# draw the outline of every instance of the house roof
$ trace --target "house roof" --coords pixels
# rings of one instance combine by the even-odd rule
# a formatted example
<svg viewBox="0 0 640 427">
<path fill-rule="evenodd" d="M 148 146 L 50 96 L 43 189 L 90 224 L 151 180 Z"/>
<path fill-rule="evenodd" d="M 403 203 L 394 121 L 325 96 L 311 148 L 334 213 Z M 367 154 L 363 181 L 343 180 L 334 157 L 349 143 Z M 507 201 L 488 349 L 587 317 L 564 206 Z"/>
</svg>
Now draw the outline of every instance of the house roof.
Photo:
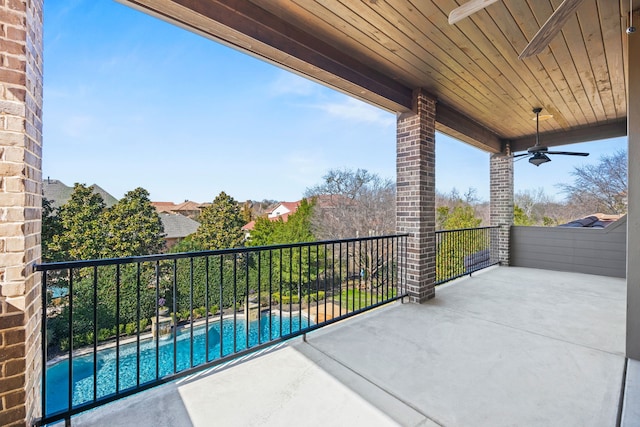
<svg viewBox="0 0 640 427">
<path fill-rule="evenodd" d="M 584 0 L 561 27 L 560 31 L 539 54 L 523 59 L 518 56 L 559 5 L 560 0 L 499 0 L 451 26 L 447 15 L 462 2 L 435 0 L 335 1 L 326 2 L 274 0 L 214 0 L 203 2 L 179 0 L 121 0 L 132 6 L 328 86 L 395 113 L 411 112 L 414 90 L 421 88 L 436 98 L 436 129 L 489 152 L 507 152 L 507 142 L 513 152 L 535 145 L 535 134 L 532 107 L 541 107 L 554 117 L 540 122 L 541 142 L 551 146 L 626 135 L 627 102 L 627 74 L 624 60 L 629 56 L 626 29 L 629 24 L 629 1 Z M 632 0 L 634 10 L 640 8 L 640 0 Z"/>
<path fill-rule="evenodd" d="M 73 192 L 74 188 L 66 185 L 59 180 L 55 179 L 47 179 L 43 181 L 43 196 L 50 201 L 53 207 L 58 208 L 67 203 L 70 199 Z M 100 194 L 105 203 L 106 207 L 110 207 L 117 203 L 118 199 L 117 199 L 101 187 L 96 184 L 94 184 L 89 187 L 92 188 L 94 193 Z"/>
<path fill-rule="evenodd" d="M 297 201 L 293 202 L 281 202 L 274 206 L 266 213 L 271 214 L 272 214 L 280 208 L 281 206 L 288 210 L 290 214 L 291 213 L 296 212 L 298 208 L 301 202 L 302 201 Z M 281 215 L 278 216 L 282 216 L 282 213 Z"/>
<path fill-rule="evenodd" d="M 196 232 L 200 224 L 200 223 L 183 215 L 172 213 L 163 212 L 159 214 L 163 225 L 164 226 L 165 238 L 169 239 L 174 238 L 183 238 Z"/>
<path fill-rule="evenodd" d="M 617 215 L 598 213 L 596 213 L 580 219 L 573 220 L 565 224 L 558 225 L 558 227 L 585 228 L 604 228 L 624 216 L 625 215 Z"/>
<path fill-rule="evenodd" d="M 193 201 L 186 200 L 186 201 L 175 206 L 174 211 L 199 211 L 201 207 L 201 204 Z"/>
<path fill-rule="evenodd" d="M 193 201 L 185 200 L 187 201 L 177 204 L 173 202 L 151 202 L 152 206 L 154 206 L 159 213 L 164 212 L 169 212 L 192 211 L 199 211 L 206 204 L 201 204 Z"/>
<path fill-rule="evenodd" d="M 159 213 L 166 212 L 170 212 L 174 210 L 176 206 L 175 203 L 171 202 L 151 202 L 151 204 Z"/>
</svg>

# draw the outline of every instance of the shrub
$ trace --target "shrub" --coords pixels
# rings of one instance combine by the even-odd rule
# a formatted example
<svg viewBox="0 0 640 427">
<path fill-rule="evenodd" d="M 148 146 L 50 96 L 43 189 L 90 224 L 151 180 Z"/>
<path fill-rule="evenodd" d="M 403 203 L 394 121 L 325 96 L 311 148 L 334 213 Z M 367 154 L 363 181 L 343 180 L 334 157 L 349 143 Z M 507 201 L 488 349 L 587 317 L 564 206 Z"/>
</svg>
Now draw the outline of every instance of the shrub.
<svg viewBox="0 0 640 427">
<path fill-rule="evenodd" d="M 115 336 L 115 330 L 113 330 L 109 328 L 103 328 L 98 331 L 98 340 L 99 342 L 108 340 L 109 339 Z"/>
<path fill-rule="evenodd" d="M 325 297 L 325 292 L 323 291 L 319 291 L 317 292 L 313 292 L 307 295 L 306 298 L 307 302 L 313 302 L 323 300 Z"/>
<path fill-rule="evenodd" d="M 197 319 L 199 318 L 206 317 L 208 313 L 207 312 L 205 307 L 198 307 L 193 310 L 193 317 Z"/>
<path fill-rule="evenodd" d="M 288 304 L 295 304 L 299 303 L 299 299 L 300 300 L 298 295 L 289 295 L 277 293 L 274 293 L 272 296 L 273 301 L 275 301 L 275 302 L 283 305 Z"/>
</svg>

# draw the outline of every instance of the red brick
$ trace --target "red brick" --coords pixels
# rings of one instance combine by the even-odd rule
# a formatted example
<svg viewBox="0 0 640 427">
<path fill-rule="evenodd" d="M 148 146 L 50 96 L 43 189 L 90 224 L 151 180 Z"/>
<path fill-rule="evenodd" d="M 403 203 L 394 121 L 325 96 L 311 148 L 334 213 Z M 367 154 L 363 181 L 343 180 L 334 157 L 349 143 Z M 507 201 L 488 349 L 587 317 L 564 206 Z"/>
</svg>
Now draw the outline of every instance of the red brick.
<svg viewBox="0 0 640 427">
<path fill-rule="evenodd" d="M 24 419 L 25 421 L 26 411 L 24 405 L 22 405 L 15 408 L 11 409 L 4 410 L 0 415 L 2 418 L 2 425 L 7 427 L 16 426 L 21 426 L 25 425 Z"/>
<path fill-rule="evenodd" d="M 3 332 L 4 338 L 4 346 L 10 346 L 15 344 L 24 343 L 25 339 L 25 330 L 21 328 L 11 330 Z"/>
<path fill-rule="evenodd" d="M 0 22 L 7 24 L 18 26 L 24 26 L 26 21 L 26 17 L 24 13 L 20 13 L 16 12 L 6 9 L 0 9 Z"/>
<path fill-rule="evenodd" d="M 19 85 L 25 86 L 26 82 L 26 78 L 24 73 L 16 71 L 5 69 L 0 69 L 0 81 L 7 83 Z"/>
<path fill-rule="evenodd" d="M 25 0 L 5 0 L 5 5 L 11 9 L 20 12 L 25 12 L 26 10 L 26 4 Z"/>
<path fill-rule="evenodd" d="M 26 32 L 24 29 L 11 26 L 7 26 L 5 30 L 6 37 L 10 40 L 19 41 L 24 41 L 26 38 Z"/>
<path fill-rule="evenodd" d="M 4 330 L 11 329 L 16 327 L 23 326 L 24 322 L 24 314 L 21 312 L 15 312 L 17 313 L 7 314 L 0 316 L 0 330 Z"/>
<path fill-rule="evenodd" d="M 4 375 L 8 376 L 12 376 L 17 375 L 24 372 L 26 367 L 26 363 L 25 359 L 16 359 L 5 362 L 5 371 Z"/>
<path fill-rule="evenodd" d="M 17 344 L 19 345 L 5 346 L 0 353 L 0 363 L 14 359 L 23 358 L 25 355 L 25 348 L 24 344 Z M 0 390 L 2 390 L 1 386 Z"/>
<path fill-rule="evenodd" d="M 14 40 L 0 39 L 0 51 L 10 54 L 17 55 L 25 54 L 25 50 L 26 50 L 24 42 L 18 42 Z"/>
<path fill-rule="evenodd" d="M 10 391 L 15 390 L 17 391 L 23 388 L 25 384 L 25 374 L 11 377 L 6 377 L 0 378 L 0 390 L 6 391 Z"/>
<path fill-rule="evenodd" d="M 6 395 L 2 397 L 5 403 L 4 407 L 7 409 L 17 407 L 24 403 L 25 398 L 25 394 L 24 390 L 18 390 L 20 391 L 15 391 Z"/>
</svg>

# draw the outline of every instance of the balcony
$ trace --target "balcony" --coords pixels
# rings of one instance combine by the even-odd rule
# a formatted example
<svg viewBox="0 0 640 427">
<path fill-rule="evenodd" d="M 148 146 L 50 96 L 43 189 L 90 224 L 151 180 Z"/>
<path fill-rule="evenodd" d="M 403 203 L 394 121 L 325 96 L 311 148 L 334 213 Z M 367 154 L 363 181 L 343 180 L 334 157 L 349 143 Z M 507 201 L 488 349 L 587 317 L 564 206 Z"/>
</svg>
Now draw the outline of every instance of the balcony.
<svg viewBox="0 0 640 427">
<path fill-rule="evenodd" d="M 624 357 L 626 289 L 625 279 L 515 267 L 494 267 L 439 287 L 438 297 L 423 305 L 394 303 L 309 333 L 304 340 L 298 339 L 263 349 L 259 353 L 198 373 L 73 417 L 73 426 L 129 426 L 144 420 L 145 425 L 163 426 L 236 425 L 363 425 L 490 426 L 514 425 L 541 426 L 615 426 L 620 417 L 624 426 L 640 421 L 637 407 L 626 406 L 621 412 L 621 400 L 637 401 L 640 366 L 632 360 L 627 367 Z"/>
</svg>

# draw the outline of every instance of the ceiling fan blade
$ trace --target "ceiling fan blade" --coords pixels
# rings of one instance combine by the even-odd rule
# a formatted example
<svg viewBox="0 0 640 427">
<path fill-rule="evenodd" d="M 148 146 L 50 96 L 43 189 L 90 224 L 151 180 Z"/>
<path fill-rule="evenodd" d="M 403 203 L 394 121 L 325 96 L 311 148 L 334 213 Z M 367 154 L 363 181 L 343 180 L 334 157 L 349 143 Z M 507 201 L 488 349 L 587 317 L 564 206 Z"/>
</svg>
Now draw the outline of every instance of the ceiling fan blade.
<svg viewBox="0 0 640 427">
<path fill-rule="evenodd" d="M 449 15 L 448 22 L 452 25 L 470 15 L 494 3 L 499 0 L 469 0 L 468 2 L 462 5 L 451 11 Z"/>
<path fill-rule="evenodd" d="M 583 156 L 589 156 L 589 153 L 578 152 L 574 152 L 554 151 L 548 151 L 544 154 L 553 154 L 564 155 Z"/>
<path fill-rule="evenodd" d="M 568 20 L 581 4 L 585 0 L 564 0 L 548 19 L 531 40 L 519 56 L 521 60 L 530 56 L 536 55 L 542 52 L 545 48 L 561 29 L 564 24 Z"/>
<path fill-rule="evenodd" d="M 531 155 L 530 153 L 520 153 L 522 154 L 518 154 L 511 156 L 514 158 L 515 158 Z"/>
</svg>

